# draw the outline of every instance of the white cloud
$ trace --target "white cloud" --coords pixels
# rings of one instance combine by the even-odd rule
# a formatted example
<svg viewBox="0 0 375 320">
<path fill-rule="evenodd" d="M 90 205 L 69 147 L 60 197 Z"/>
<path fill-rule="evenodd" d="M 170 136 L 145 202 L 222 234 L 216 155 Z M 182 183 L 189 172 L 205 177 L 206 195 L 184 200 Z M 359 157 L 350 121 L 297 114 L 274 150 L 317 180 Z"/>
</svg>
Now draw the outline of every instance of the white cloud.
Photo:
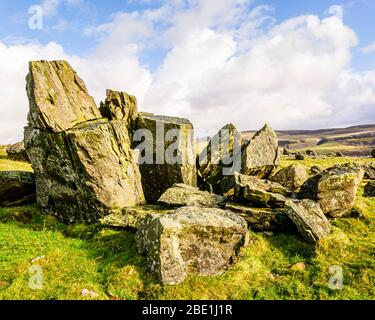
<svg viewBox="0 0 375 320">
<path fill-rule="evenodd" d="M 375 42 L 372 43 L 367 46 L 363 48 L 362 47 L 362 52 L 366 54 L 375 52 Z"/>
<path fill-rule="evenodd" d="M 83 0 L 42 0 L 41 5 L 43 9 L 43 12 L 44 16 L 49 17 L 56 16 L 58 13 L 58 9 L 61 4 L 66 4 L 70 6 L 74 6 L 79 5 L 83 3 Z"/>
<path fill-rule="evenodd" d="M 45 46 L 22 43 L 7 47 L 0 43 L 0 61 L 7 61 L 0 65 L 0 93 L 4 100 L 0 109 L 4 115 L 0 119 L 1 127 L 0 140 L 4 143 L 21 137 L 28 106 L 24 86 L 24 77 L 27 72 L 26 60 L 45 58 L 51 59 L 62 58 L 68 59 L 88 85 L 89 89 L 98 101 L 104 97 L 106 87 L 137 94 L 141 110 L 190 118 L 200 135 L 211 134 L 227 123 L 232 122 L 243 130 L 260 128 L 266 121 L 278 129 L 317 128 L 375 122 L 375 70 L 359 73 L 352 70 L 350 66 L 352 48 L 357 45 L 356 34 L 342 22 L 342 7 L 330 7 L 331 15 L 324 18 L 312 15 L 302 15 L 277 24 L 272 15 L 272 8 L 267 6 L 249 8 L 250 1 L 217 0 L 214 7 L 212 0 L 193 0 L 185 1 L 173 0 L 156 9 L 139 12 L 115 14 L 112 20 L 105 24 L 87 29 L 85 34 L 100 38 L 100 43 L 90 55 L 85 57 L 73 57 L 65 54 L 63 48 L 53 43 Z M 153 73 L 140 63 L 140 57 L 145 51 L 159 47 L 170 49 L 158 69 Z"/>
</svg>

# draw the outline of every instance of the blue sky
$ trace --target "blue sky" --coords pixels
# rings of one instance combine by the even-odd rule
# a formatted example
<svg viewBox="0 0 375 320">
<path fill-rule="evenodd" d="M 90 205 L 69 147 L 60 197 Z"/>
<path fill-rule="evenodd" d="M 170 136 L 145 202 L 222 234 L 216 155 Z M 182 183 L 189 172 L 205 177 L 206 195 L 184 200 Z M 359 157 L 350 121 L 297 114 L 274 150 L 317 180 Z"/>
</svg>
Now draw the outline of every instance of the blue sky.
<svg viewBox="0 0 375 320">
<path fill-rule="evenodd" d="M 200 136 L 211 134 L 227 123 L 232 122 L 241 130 L 258 129 L 266 122 L 277 129 L 308 129 L 369 123 L 375 123 L 375 21 L 375 0 L 187 0 L 143 1 L 127 0 L 1 0 L 0 5 L 0 93 L 2 97 L 0 123 L 0 143 L 12 142 L 21 138 L 29 105 L 24 90 L 28 61 L 38 59 L 67 59 L 86 82 L 91 93 L 98 103 L 103 99 L 107 88 L 126 91 L 137 96 L 140 110 L 190 118 Z M 43 29 L 34 31 L 29 28 L 29 8 L 36 4 L 43 8 Z"/>
</svg>

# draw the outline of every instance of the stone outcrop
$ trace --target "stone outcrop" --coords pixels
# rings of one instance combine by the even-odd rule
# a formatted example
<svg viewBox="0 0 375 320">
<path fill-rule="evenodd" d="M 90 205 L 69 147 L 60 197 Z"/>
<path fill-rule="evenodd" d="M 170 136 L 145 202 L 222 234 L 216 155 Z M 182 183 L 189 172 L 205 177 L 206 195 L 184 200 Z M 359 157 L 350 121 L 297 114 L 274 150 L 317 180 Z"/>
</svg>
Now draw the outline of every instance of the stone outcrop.
<svg viewBox="0 0 375 320">
<path fill-rule="evenodd" d="M 0 207 L 7 207 L 20 206 L 28 204 L 35 202 L 36 194 L 35 178 L 33 173 L 29 172 L 11 171 L 0 171 Z"/>
<path fill-rule="evenodd" d="M 299 190 L 299 189 L 308 178 L 308 175 L 305 168 L 302 165 L 296 164 L 291 165 L 291 166 L 284 168 L 279 171 L 273 176 L 269 179 L 273 182 L 276 182 L 280 184 L 285 187 L 295 191 Z"/>
<path fill-rule="evenodd" d="M 279 210 L 264 208 L 250 207 L 242 204 L 232 203 L 226 203 L 225 209 L 233 212 L 238 214 L 245 219 L 248 224 L 249 228 L 255 231 L 272 231 L 283 232 L 294 231 L 295 227 L 293 223 L 283 210 L 277 209 Z"/>
<path fill-rule="evenodd" d="M 171 188 L 170 188 L 162 195 L 158 201 L 158 203 L 164 205 L 172 207 L 181 207 L 185 206 L 204 207 L 218 207 L 223 206 L 226 199 L 224 196 L 213 194 L 206 191 L 200 191 L 198 188 L 187 185 L 181 184 L 176 184 Z"/>
<path fill-rule="evenodd" d="M 118 212 L 112 213 L 100 219 L 100 224 L 107 227 L 120 228 L 124 228 L 139 229 L 140 225 L 142 221 L 146 216 L 150 214 L 152 215 L 171 214 L 176 211 L 173 209 L 169 209 L 159 205 L 143 205 L 141 206 L 124 208 Z"/>
<path fill-rule="evenodd" d="M 317 203 L 311 200 L 306 200 L 298 201 L 288 200 L 285 204 L 284 210 L 289 217 L 296 225 L 300 233 L 305 239 L 308 243 L 315 243 L 320 239 L 330 234 L 331 230 L 331 226 L 328 220 Z"/>
<path fill-rule="evenodd" d="M 335 167 L 325 171 L 322 173 L 312 177 L 303 184 L 299 193 L 299 198 L 304 199 L 311 199 L 317 201 L 321 207 L 324 213 L 334 218 L 340 217 L 350 212 L 354 204 L 358 187 L 363 177 L 364 171 L 361 169 L 346 167 Z"/>
<path fill-rule="evenodd" d="M 197 274 L 205 276 L 220 275 L 238 256 L 242 247 L 248 243 L 248 234 L 246 221 L 235 213 L 215 208 L 182 207 L 173 214 L 169 215 L 148 215 L 142 222 L 136 236 L 136 240 L 139 252 L 145 255 L 147 265 L 150 271 L 164 284 L 179 284 L 190 274 Z"/>
<path fill-rule="evenodd" d="M 242 148 L 242 157 L 241 173 L 243 174 L 255 176 L 259 178 L 267 178 L 277 164 L 278 166 L 281 155 L 281 150 L 279 149 L 277 136 L 270 126 L 266 125 L 252 137 L 252 139 L 244 144 Z"/>
<path fill-rule="evenodd" d="M 222 178 L 224 174 L 229 174 L 233 175 L 235 171 L 240 171 L 240 167 L 236 170 L 233 163 L 233 155 L 241 150 L 242 141 L 240 133 L 233 124 L 228 124 L 221 129 L 209 142 L 206 148 L 204 148 L 197 160 L 198 168 L 198 186 L 202 189 L 219 194 L 225 194 L 233 185 L 227 186 L 223 183 L 227 180 Z M 238 157 L 239 165 L 241 165 L 241 159 Z M 228 173 L 226 173 L 222 170 L 228 170 Z"/>
<path fill-rule="evenodd" d="M 367 183 L 364 188 L 364 197 L 375 197 L 375 181 L 371 181 Z"/>
<path fill-rule="evenodd" d="M 253 176 L 249 176 L 240 174 L 235 174 L 235 193 L 234 197 L 237 202 L 248 202 L 262 206 L 274 208 L 282 208 L 284 205 L 287 198 L 294 196 L 294 193 L 290 190 L 277 183 L 259 179 Z"/>
<path fill-rule="evenodd" d="M 34 128 L 49 132 L 61 132 L 73 128 L 75 125 L 100 118 L 102 118 L 93 98 L 88 93 L 86 86 L 69 64 L 65 61 L 34 61 L 29 63 L 29 73 L 27 77 L 27 92 L 29 99 L 30 110 L 28 117 L 29 125 Z"/>
<path fill-rule="evenodd" d="M 53 215 L 66 222 L 81 221 L 93 222 L 101 217 L 124 207 L 134 206 L 145 203 L 137 161 L 137 155 L 131 148 L 131 143 L 128 131 L 128 122 L 123 120 L 116 120 L 100 119 L 101 115 L 92 98 L 88 95 L 85 85 L 68 63 L 60 61 L 54 62 L 39 61 L 30 63 L 30 70 L 27 87 L 30 105 L 29 126 L 25 128 L 25 146 L 35 173 L 37 188 L 37 203 L 43 212 Z"/>
<path fill-rule="evenodd" d="M 6 152 L 9 159 L 11 160 L 18 161 L 29 162 L 29 159 L 26 150 L 24 146 L 24 142 L 22 141 L 15 144 L 11 145 L 6 148 Z"/>
<path fill-rule="evenodd" d="M 140 170 L 142 178 L 142 183 L 144 192 L 147 202 L 151 204 L 156 202 L 167 189 L 171 187 L 176 183 L 181 183 L 193 186 L 197 186 L 197 178 L 193 147 L 193 125 L 186 119 L 156 115 L 148 113 L 140 113 L 137 126 L 138 134 L 143 133 L 138 129 L 147 129 L 145 134 L 149 133 L 153 136 L 147 138 L 143 145 L 139 144 L 138 147 L 142 153 L 142 146 L 147 153 L 150 150 L 150 159 L 149 163 L 140 161 Z M 141 137 L 134 137 L 133 139 L 141 141 Z"/>
</svg>

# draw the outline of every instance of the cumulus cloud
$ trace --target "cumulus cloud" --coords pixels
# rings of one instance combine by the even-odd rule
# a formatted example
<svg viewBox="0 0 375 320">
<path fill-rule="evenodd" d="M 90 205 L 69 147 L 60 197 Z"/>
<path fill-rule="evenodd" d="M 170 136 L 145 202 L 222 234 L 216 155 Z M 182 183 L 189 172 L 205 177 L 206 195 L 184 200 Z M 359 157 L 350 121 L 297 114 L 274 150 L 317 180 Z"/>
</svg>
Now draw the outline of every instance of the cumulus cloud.
<svg viewBox="0 0 375 320">
<path fill-rule="evenodd" d="M 26 61 L 33 59 L 67 58 L 87 83 L 89 89 L 98 102 L 104 97 L 106 87 L 125 91 L 137 95 L 141 110 L 190 118 L 194 124 L 199 135 L 212 134 L 227 123 L 232 122 L 242 130 L 257 129 L 267 122 L 277 129 L 301 129 L 351 125 L 375 121 L 375 70 L 357 73 L 350 66 L 352 48 L 357 45 L 356 34 L 342 21 L 343 9 L 337 6 L 329 8 L 330 15 L 323 18 L 313 15 L 303 15 L 278 23 L 273 16 L 273 8 L 269 6 L 251 6 L 251 0 L 194 0 L 184 1 L 172 0 L 155 9 L 133 12 L 117 12 L 108 23 L 85 29 L 85 35 L 98 38 L 99 43 L 89 56 L 81 57 L 67 55 L 62 47 L 55 43 L 44 46 L 36 44 L 24 44 L 9 46 L 0 43 L 0 58 L 8 63 L 0 65 L 1 96 L 6 98 L 0 109 L 4 115 L 0 120 L 3 129 L 0 135 L 1 142 L 13 141 L 21 137 L 27 110 L 26 95 L 20 93 L 24 92 L 24 77 L 27 71 Z M 142 58 L 148 50 L 167 50 L 155 72 L 142 64 Z"/>
<path fill-rule="evenodd" d="M 363 48 L 362 47 L 362 52 L 366 54 L 375 52 L 375 42 L 372 43 L 367 46 Z"/>
</svg>

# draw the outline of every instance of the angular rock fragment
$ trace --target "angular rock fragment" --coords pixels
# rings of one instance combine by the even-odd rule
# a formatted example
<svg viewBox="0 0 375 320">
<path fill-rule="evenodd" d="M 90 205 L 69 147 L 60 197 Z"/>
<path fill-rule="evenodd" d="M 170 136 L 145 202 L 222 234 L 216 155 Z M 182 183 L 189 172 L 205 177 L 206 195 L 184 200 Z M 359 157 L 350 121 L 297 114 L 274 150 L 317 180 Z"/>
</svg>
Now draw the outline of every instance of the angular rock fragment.
<svg viewBox="0 0 375 320">
<path fill-rule="evenodd" d="M 239 171 L 241 170 L 241 160 L 239 156 L 238 161 L 238 166 L 237 170 L 233 161 L 234 154 L 239 154 L 241 147 L 242 141 L 240 133 L 233 124 L 228 124 L 221 129 L 209 142 L 206 148 L 204 148 L 197 160 L 198 166 L 198 183 L 201 189 L 207 190 L 219 194 L 223 194 L 228 191 L 228 187 L 223 182 L 223 175 L 233 175 L 235 171 Z"/>
<path fill-rule="evenodd" d="M 100 120 L 95 122 L 89 122 L 62 133 L 49 133 L 27 127 L 25 131 L 25 144 L 36 176 L 37 188 L 37 202 L 43 212 L 56 216 L 61 220 L 66 222 L 81 221 L 92 222 L 114 210 L 124 207 L 133 206 L 145 203 L 139 170 L 136 161 L 135 155 L 130 148 L 130 143 L 125 122 Z"/>
<path fill-rule="evenodd" d="M 142 221 L 148 214 L 155 215 L 166 214 L 170 214 L 175 212 L 175 210 L 166 208 L 158 205 L 143 205 L 141 206 L 124 208 L 118 212 L 112 213 L 100 219 L 100 223 L 105 226 L 109 227 L 122 228 L 127 228 L 138 229 Z"/>
<path fill-rule="evenodd" d="M 34 128 L 49 132 L 61 132 L 72 128 L 76 125 L 84 122 L 101 118 L 101 114 L 93 99 L 88 93 L 86 86 L 69 64 L 67 61 L 34 61 L 29 63 L 29 73 L 27 77 L 27 92 L 29 100 L 30 109 L 28 117 L 29 124 Z"/>
<path fill-rule="evenodd" d="M 24 146 L 24 142 L 22 141 L 15 144 L 11 145 L 6 148 L 6 152 L 9 159 L 16 161 L 30 162 L 29 161 L 29 160 L 26 150 Z"/>
<path fill-rule="evenodd" d="M 213 194 L 206 191 L 200 191 L 198 188 L 182 184 L 176 184 L 171 188 L 167 189 L 167 191 L 159 198 L 158 203 L 169 206 L 174 207 L 192 206 L 193 207 L 218 207 L 223 206 L 226 199 L 224 196 Z"/>
<path fill-rule="evenodd" d="M 275 174 L 275 175 L 270 178 L 270 181 L 279 183 L 283 186 L 292 190 L 297 191 L 303 184 L 308 178 L 308 176 L 305 168 L 301 165 L 297 164 L 294 164 L 290 166 L 282 169 Z"/>
<path fill-rule="evenodd" d="M 328 220 L 317 203 L 311 200 L 305 200 L 300 201 L 288 200 L 285 204 L 284 210 L 289 217 L 296 225 L 300 233 L 305 239 L 308 243 L 315 243 L 320 239 L 330 234 L 331 230 L 331 226 Z"/>
<path fill-rule="evenodd" d="M 165 191 L 176 183 L 181 183 L 193 186 L 197 186 L 197 178 L 193 147 L 193 125 L 186 119 L 156 115 L 148 113 L 140 113 L 139 116 L 136 134 L 134 140 L 142 141 L 140 135 L 144 134 L 146 138 L 143 146 L 138 145 L 137 147 L 141 152 L 142 157 L 142 146 L 146 153 L 144 161 L 140 161 L 140 170 L 142 177 L 142 184 L 147 202 L 151 204 L 156 202 Z M 149 158 L 147 161 L 147 154 L 150 150 Z"/>
<path fill-rule="evenodd" d="M 283 210 L 279 210 L 264 208 L 251 207 L 240 204 L 232 203 L 226 203 L 225 209 L 233 212 L 238 214 L 247 221 L 249 228 L 255 231 L 280 231 L 278 232 L 295 231 L 295 225 L 285 213 Z"/>
<path fill-rule="evenodd" d="M 20 206 L 28 204 L 35 202 L 36 198 L 36 193 L 35 179 L 34 174 L 30 172 L 10 171 L 0 171 L 0 207 L 9 207 Z"/>
<path fill-rule="evenodd" d="M 177 210 L 174 214 L 157 216 L 149 214 L 142 222 L 136 236 L 136 240 L 139 252 L 145 255 L 148 268 L 162 283 L 171 285 L 183 282 L 189 274 L 196 274 L 209 276 L 221 274 L 238 257 L 241 248 L 248 244 L 248 234 L 246 221 L 234 213 L 215 208 L 184 207 Z"/>
<path fill-rule="evenodd" d="M 364 171 L 361 169 L 346 167 L 338 167 L 329 169 L 320 174 L 312 177 L 305 182 L 301 188 L 298 196 L 302 199 L 310 199 L 318 202 L 324 213 L 334 218 L 340 217 L 350 212 L 354 204 L 358 187 L 364 175 Z"/>
<path fill-rule="evenodd" d="M 234 195 L 236 201 L 245 201 L 253 203 L 258 205 L 263 206 L 274 208 L 282 208 L 284 205 L 287 198 L 294 196 L 294 193 L 290 190 L 277 183 L 266 180 L 262 180 L 255 177 L 246 175 L 236 174 L 235 177 L 235 197 Z"/>
</svg>

